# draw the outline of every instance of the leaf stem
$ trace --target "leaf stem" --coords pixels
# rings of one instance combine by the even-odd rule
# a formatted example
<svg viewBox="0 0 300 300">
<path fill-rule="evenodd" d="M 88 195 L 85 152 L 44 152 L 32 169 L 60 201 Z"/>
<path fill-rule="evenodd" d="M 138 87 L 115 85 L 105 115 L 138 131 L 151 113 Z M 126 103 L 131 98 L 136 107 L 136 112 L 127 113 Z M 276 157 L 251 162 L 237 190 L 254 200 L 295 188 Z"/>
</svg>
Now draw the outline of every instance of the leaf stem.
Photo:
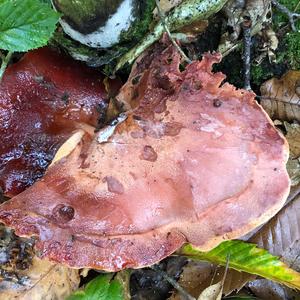
<svg viewBox="0 0 300 300">
<path fill-rule="evenodd" d="M 9 51 L 6 56 L 3 56 L 1 52 L 1 55 L 2 61 L 0 69 L 0 83 L 2 79 L 7 66 L 12 56 L 13 52 L 11 51 Z"/>
</svg>

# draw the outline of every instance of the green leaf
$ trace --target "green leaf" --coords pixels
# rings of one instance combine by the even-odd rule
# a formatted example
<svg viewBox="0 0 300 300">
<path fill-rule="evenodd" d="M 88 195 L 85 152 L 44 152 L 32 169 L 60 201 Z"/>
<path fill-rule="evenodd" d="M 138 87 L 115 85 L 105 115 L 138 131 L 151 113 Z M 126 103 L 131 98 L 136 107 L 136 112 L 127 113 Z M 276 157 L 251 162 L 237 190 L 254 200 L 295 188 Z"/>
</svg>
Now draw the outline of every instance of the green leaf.
<svg viewBox="0 0 300 300">
<path fill-rule="evenodd" d="M 226 241 L 210 251 L 206 252 L 201 252 L 190 244 L 184 245 L 180 251 L 180 254 L 196 260 L 205 260 L 217 264 L 224 265 L 225 267 L 227 261 L 227 257 L 229 257 L 229 268 L 232 268 L 238 271 L 243 271 L 252 274 L 258 275 L 285 285 L 294 288 L 300 289 L 300 273 L 296 272 L 280 261 L 278 257 L 272 255 L 267 251 L 258 247 L 254 244 L 234 240 L 232 241 Z"/>
<path fill-rule="evenodd" d="M 116 279 L 112 279 L 113 274 L 106 274 L 97 277 L 91 281 L 87 284 L 84 290 L 77 291 L 72 295 L 67 298 L 67 300 L 113 300 L 111 299 L 118 300 L 123 300 L 123 290 L 122 283 Z"/>
<path fill-rule="evenodd" d="M 46 45 L 51 36 L 55 30 L 57 21 L 58 22 L 60 15 L 49 7 L 50 6 L 37 0 L 0 0 L 0 49 L 23 52 Z"/>
</svg>

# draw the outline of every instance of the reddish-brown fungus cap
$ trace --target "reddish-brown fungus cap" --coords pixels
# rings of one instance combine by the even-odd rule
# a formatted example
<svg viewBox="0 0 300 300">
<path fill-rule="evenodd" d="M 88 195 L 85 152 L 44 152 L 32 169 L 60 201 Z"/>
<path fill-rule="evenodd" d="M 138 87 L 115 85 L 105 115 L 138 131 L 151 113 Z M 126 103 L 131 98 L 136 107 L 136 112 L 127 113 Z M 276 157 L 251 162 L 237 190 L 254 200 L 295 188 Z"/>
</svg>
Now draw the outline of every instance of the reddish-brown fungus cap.
<svg viewBox="0 0 300 300">
<path fill-rule="evenodd" d="M 108 130 L 100 132 L 91 144 L 83 142 L 68 156 L 51 167 L 43 178 L 27 190 L 0 207 L 0 220 L 15 229 L 17 234 L 24 236 L 35 235 L 39 239 L 36 245 L 42 256 L 77 268 L 86 267 L 114 271 L 124 268 L 137 268 L 153 264 L 169 255 L 187 241 L 203 250 L 208 250 L 225 240 L 239 237 L 266 221 L 282 207 L 289 190 L 289 180 L 285 166 L 288 154 L 287 143 L 274 127 L 266 114 L 254 99 L 254 93 L 238 89 L 227 83 L 221 85 L 225 75 L 211 72 L 212 64 L 220 60 L 219 54 L 206 54 L 201 62 L 194 62 L 183 71 L 179 72 L 180 57 L 171 46 L 160 53 L 158 49 L 141 59 L 133 70 L 128 82 L 122 89 L 119 100 L 134 108 L 127 115 L 127 119 L 117 125 L 113 134 L 107 141 L 104 137 Z"/>
<path fill-rule="evenodd" d="M 46 48 L 42 48 L 28 53 L 17 63 L 8 68 L 0 85 L 0 135 L 1 139 L 0 154 L 0 186 L 7 196 L 14 196 L 22 191 L 43 175 L 46 168 L 51 161 L 57 149 L 76 128 L 80 127 L 82 123 L 96 127 L 99 116 L 99 111 L 105 112 L 107 94 L 103 82 L 104 77 L 100 73 L 72 60 L 66 56 Z"/>
</svg>

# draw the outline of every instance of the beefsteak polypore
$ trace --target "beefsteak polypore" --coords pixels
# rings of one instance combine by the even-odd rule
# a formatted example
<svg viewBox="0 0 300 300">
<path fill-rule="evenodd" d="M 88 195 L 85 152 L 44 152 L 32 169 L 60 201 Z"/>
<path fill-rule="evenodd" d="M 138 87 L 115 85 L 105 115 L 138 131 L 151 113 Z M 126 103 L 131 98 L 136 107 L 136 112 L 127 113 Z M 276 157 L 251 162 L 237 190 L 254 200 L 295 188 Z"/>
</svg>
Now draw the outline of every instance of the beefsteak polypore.
<svg viewBox="0 0 300 300">
<path fill-rule="evenodd" d="M 237 89 L 228 83 L 222 84 L 225 75 L 211 72 L 212 64 L 221 60 L 220 54 L 206 54 L 201 62 L 196 61 L 187 66 L 183 72 L 179 70 L 180 56 L 172 46 L 164 48 L 161 43 L 153 48 L 136 63 L 128 81 L 117 98 L 129 109 L 122 117 L 120 122 L 104 129 L 96 134 L 92 142 L 83 140 L 70 154 L 50 167 L 44 177 L 28 189 L 0 207 L 0 220 L 15 229 L 17 234 L 23 236 L 37 236 L 36 246 L 43 257 L 78 268 L 86 267 L 111 271 L 115 271 L 125 268 L 137 268 L 151 265 L 166 257 L 188 242 L 202 250 L 208 250 L 224 240 L 236 238 L 250 231 L 270 218 L 282 207 L 289 191 L 289 180 L 285 166 L 288 155 L 287 142 L 275 128 L 267 115 L 255 100 L 252 92 Z"/>
</svg>

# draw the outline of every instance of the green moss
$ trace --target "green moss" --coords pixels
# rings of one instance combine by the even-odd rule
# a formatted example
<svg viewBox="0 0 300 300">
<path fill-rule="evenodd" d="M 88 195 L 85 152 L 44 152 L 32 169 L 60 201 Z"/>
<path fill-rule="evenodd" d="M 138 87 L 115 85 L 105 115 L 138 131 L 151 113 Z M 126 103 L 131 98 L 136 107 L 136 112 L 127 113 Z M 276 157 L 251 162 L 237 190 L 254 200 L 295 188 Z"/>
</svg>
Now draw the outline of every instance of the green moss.
<svg viewBox="0 0 300 300">
<path fill-rule="evenodd" d="M 264 69 L 262 65 L 255 65 L 253 64 L 251 68 L 251 71 L 252 81 L 255 85 L 259 86 L 265 81 L 270 78 L 274 75 L 273 72 L 265 68 Z"/>
<path fill-rule="evenodd" d="M 275 27 L 274 29 L 275 31 L 284 25 L 288 23 L 289 20 L 288 19 L 287 15 L 275 9 L 273 17 L 273 20 Z M 281 4 L 288 8 L 291 11 L 295 11 L 293 10 L 297 7 L 299 0 L 278 0 Z M 299 7 L 297 11 L 298 13 L 300 7 Z"/>
<path fill-rule="evenodd" d="M 125 32 L 125 31 L 121 33 L 120 42 L 120 44 L 128 43 L 129 40 L 131 44 L 134 44 L 142 39 L 149 30 L 149 27 L 153 20 L 153 15 L 152 13 L 155 7 L 155 0 L 141 0 L 143 1 L 139 1 L 139 3 L 135 9 L 135 15 L 137 15 L 138 16 L 129 29 L 129 30 Z"/>
<path fill-rule="evenodd" d="M 53 0 L 54 5 L 59 11 L 63 13 L 63 17 L 72 27 L 80 32 L 85 34 L 90 33 L 94 31 L 98 28 L 106 23 L 108 16 L 115 13 L 119 6 L 122 0 L 113 0 L 115 1 L 107 0 Z"/>
<path fill-rule="evenodd" d="M 267 57 L 263 60 L 261 64 L 259 65 L 252 64 L 251 71 L 252 82 L 252 86 L 258 90 L 261 84 L 265 81 L 273 77 L 279 77 L 283 74 L 289 69 L 300 69 L 300 32 L 296 32 L 292 32 L 289 26 L 289 21 L 286 15 L 274 8 L 273 13 L 273 28 L 276 33 L 279 40 L 279 45 L 276 51 L 276 63 L 270 63 Z M 293 11 L 297 5 L 299 0 L 279 0 L 279 2 L 285 6 L 290 10 Z M 300 21 L 296 22 L 296 27 L 298 31 L 300 30 Z"/>
<path fill-rule="evenodd" d="M 290 69 L 299 70 L 300 68 L 300 32 L 289 32 L 291 33 L 287 33 L 283 40 L 283 43 L 284 47 L 282 51 L 278 53 L 277 58 L 278 56 L 278 63 L 282 63 L 280 62 L 286 63 L 289 65 Z"/>
<path fill-rule="evenodd" d="M 277 54 L 277 63 L 283 63 L 288 64 L 290 69 L 300 69 L 300 21 L 296 21 L 296 27 L 297 31 L 295 32 L 290 31 L 285 34 L 282 38 L 280 36 L 279 39 L 280 41 L 279 50 Z M 287 15 L 275 9 L 273 18 L 274 28 L 276 32 L 280 32 L 280 29 L 289 23 Z M 289 10 L 294 11 L 298 4 L 299 0 L 280 0 L 280 3 L 287 7 Z M 295 12 L 300 13 L 300 5 Z"/>
</svg>

